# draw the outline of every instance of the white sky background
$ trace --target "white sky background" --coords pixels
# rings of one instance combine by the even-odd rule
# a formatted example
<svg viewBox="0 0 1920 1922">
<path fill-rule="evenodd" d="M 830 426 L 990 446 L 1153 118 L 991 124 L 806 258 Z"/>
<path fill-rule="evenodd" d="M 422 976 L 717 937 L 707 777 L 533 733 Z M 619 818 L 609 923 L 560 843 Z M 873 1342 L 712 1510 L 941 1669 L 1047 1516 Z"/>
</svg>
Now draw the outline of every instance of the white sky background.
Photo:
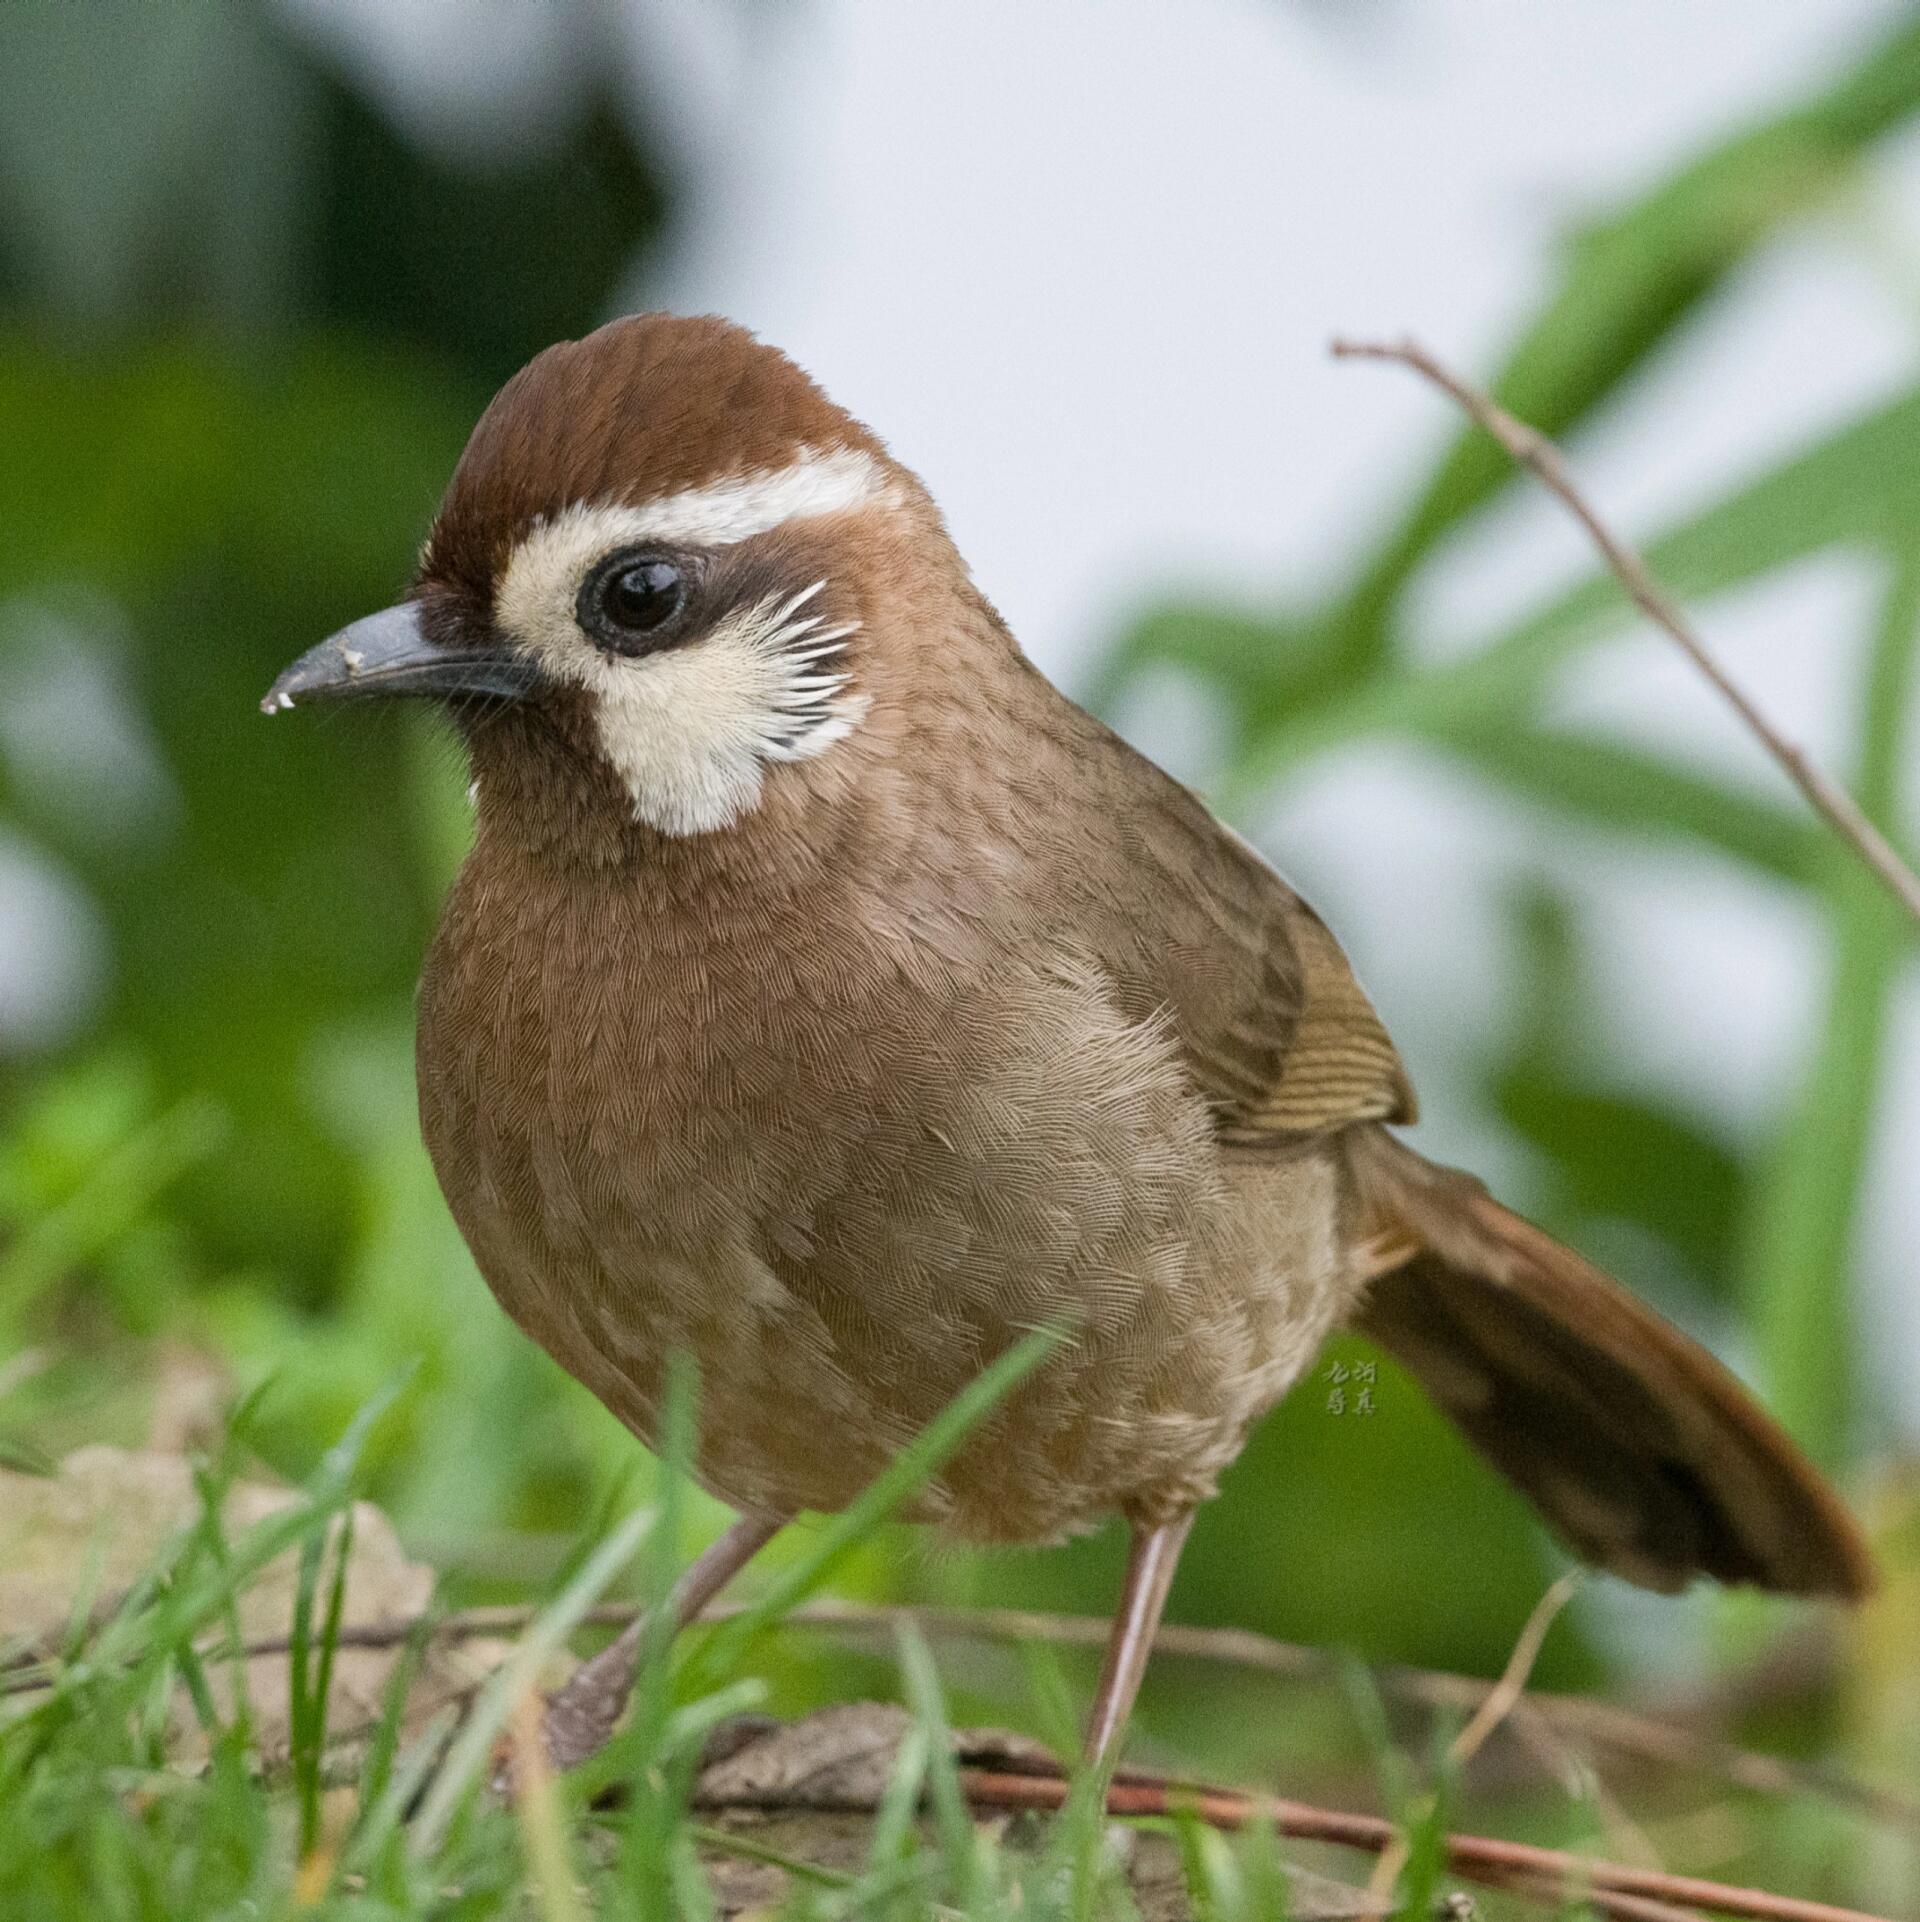
<svg viewBox="0 0 1920 1922">
<path fill-rule="evenodd" d="M 978 576 L 1040 663 L 1069 685 L 1139 597 L 1177 583 L 1304 599 L 1399 496 L 1454 419 L 1406 373 L 1328 364 L 1330 333 L 1415 331 L 1466 368 L 1485 369 L 1545 286 L 1555 236 L 1748 115 L 1801 90 L 1902 9 L 1876 0 L 812 0 L 811 5 L 637 0 L 610 8 L 633 89 L 674 138 L 687 192 L 676 257 L 633 284 L 634 303 L 730 313 L 793 353 L 929 480 Z M 1260 825 L 1267 846 L 1340 928 L 1427 1094 L 1429 1144 L 1498 1167 L 1460 1071 L 1493 1027 L 1503 985 L 1498 890 L 1530 862 L 1578 883 L 1604 927 L 1593 1023 L 1627 1079 L 1659 1084 L 1747 1126 L 1773 1111 L 1809 1046 L 1822 981 L 1818 931 L 1782 896 L 1696 859 L 1544 829 L 1400 750 L 1370 749 L 1327 762 Z M 1734 310 L 1697 332 L 1581 457 L 1585 475 L 1628 526 L 1644 526 L 1911 374 L 1920 304 L 1920 154 L 1893 156 L 1881 196 L 1910 271 L 1832 233 L 1813 234 L 1754 269 Z M 488 104 L 538 102 L 571 57 L 551 32 L 565 12 L 467 0 L 290 0 L 314 33 L 375 72 L 396 109 L 457 132 Z M 1831 761 L 1841 757 L 1870 581 L 1837 560 L 1707 613 L 1706 631 L 1772 712 Z M 1873 1348 L 1920 1432 L 1920 1183 L 1920 996 L 1910 979 L 1868 1238 Z M 1769 781 L 1755 750 L 1659 641 L 1647 636 L 1604 653 L 1569 682 L 1565 712 Z M 1536 501 L 1503 516 L 1500 540 L 1433 588 L 1433 644 L 1468 644 L 1495 616 L 1585 561 L 1575 535 Z M 1179 767 L 1197 738 L 1178 702 L 1129 717 L 1134 736 Z"/>
</svg>

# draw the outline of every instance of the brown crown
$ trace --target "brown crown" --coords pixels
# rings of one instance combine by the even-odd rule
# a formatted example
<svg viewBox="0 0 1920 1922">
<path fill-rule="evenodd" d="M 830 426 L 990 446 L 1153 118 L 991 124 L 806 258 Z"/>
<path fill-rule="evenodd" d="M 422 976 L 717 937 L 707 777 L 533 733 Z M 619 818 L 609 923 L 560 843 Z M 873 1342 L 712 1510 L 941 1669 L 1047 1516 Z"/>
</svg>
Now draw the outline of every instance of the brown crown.
<svg viewBox="0 0 1920 1922">
<path fill-rule="evenodd" d="M 476 426 L 448 485 L 423 559 L 420 578 L 484 598 L 512 549 L 534 521 L 582 501 L 641 502 L 736 475 L 784 466 L 801 447 L 824 450 L 857 448 L 885 457 L 881 441 L 835 403 L 789 358 L 724 318 L 653 314 L 626 317 L 541 352 L 502 387 Z"/>
</svg>

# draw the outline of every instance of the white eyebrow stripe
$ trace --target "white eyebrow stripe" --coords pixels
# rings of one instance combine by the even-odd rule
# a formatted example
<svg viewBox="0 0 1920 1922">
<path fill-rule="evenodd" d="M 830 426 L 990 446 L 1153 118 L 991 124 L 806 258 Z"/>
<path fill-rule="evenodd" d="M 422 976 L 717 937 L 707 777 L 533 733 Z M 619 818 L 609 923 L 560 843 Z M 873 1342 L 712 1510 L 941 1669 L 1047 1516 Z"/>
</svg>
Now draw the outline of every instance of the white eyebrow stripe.
<svg viewBox="0 0 1920 1922">
<path fill-rule="evenodd" d="M 852 511 L 875 505 L 896 504 L 904 497 L 898 484 L 864 449 L 801 449 L 791 463 L 779 468 L 740 475 L 631 508 L 603 508 L 598 511 L 621 519 L 626 537 L 696 544 L 727 544 L 753 538 L 790 521 Z"/>
</svg>

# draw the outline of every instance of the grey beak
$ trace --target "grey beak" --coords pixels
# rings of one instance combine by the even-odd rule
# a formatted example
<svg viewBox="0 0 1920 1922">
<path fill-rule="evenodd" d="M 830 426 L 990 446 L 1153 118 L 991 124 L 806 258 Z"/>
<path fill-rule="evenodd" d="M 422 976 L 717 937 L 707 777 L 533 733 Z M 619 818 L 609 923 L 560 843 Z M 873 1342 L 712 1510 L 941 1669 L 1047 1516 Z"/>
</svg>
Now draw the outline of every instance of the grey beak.
<svg viewBox="0 0 1920 1922">
<path fill-rule="evenodd" d="M 429 640 L 422 630 L 416 604 L 402 603 L 356 621 L 302 655 L 279 676 L 260 705 L 268 715 L 308 701 L 407 695 L 476 695 L 518 699 L 533 690 L 539 675 L 534 665 L 498 649 L 443 647 Z"/>
</svg>

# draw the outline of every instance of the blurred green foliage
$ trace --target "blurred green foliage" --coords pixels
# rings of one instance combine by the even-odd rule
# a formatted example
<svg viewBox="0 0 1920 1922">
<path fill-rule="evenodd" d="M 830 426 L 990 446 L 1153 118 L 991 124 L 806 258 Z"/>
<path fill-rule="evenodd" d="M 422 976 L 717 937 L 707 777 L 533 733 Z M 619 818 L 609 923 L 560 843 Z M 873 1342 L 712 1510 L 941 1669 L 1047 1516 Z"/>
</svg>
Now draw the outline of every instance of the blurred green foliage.
<svg viewBox="0 0 1920 1922">
<path fill-rule="evenodd" d="M 552 339 L 590 326 L 661 231 L 662 171 L 582 62 L 578 97 L 537 136 L 503 118 L 495 146 L 426 148 L 264 10 L 116 5 L 0 14 L 0 514 L 0 694 L 43 726 L 9 730 L 0 791 L 6 833 L 90 902 L 104 948 L 103 988 L 76 1035 L 3 1063 L 9 1122 L 0 1156 L 0 1327 L 51 1362 L 22 1392 L 17 1419 L 69 1439 L 136 1416 L 142 1345 L 163 1336 L 210 1345 L 244 1376 L 281 1373 L 266 1426 L 285 1468 L 306 1464 L 401 1354 L 429 1357 L 407 1431 L 390 1444 L 393 1494 L 448 1538 L 510 1525 L 569 1529 L 584 1521 L 618 1438 L 488 1311 L 433 1190 L 412 1122 L 409 1008 L 419 955 L 463 835 L 454 749 L 411 715 L 352 730 L 268 728 L 259 692 L 292 651 L 398 591 L 465 433 L 499 379 Z"/>
<path fill-rule="evenodd" d="M 371 1449 L 376 1488 L 410 1538 L 487 1591 L 543 1574 L 644 1463 L 625 1435 L 494 1313 L 442 1209 L 414 1131 L 410 986 L 465 828 L 453 747 L 418 716 L 267 726 L 255 701 L 290 654 L 396 593 L 466 430 L 500 377 L 548 341 L 592 326 L 643 270 L 667 213 L 669 183 L 630 107 L 596 92 L 586 59 L 571 108 L 535 139 L 505 128 L 498 150 L 434 151 L 262 11 L 101 4 L 0 11 L 0 705 L 44 724 L 0 727 L 0 848 L 57 876 L 84 904 L 103 951 L 99 992 L 59 1042 L 0 1059 L 0 1435 L 31 1449 L 141 1433 L 180 1343 L 221 1356 L 237 1381 L 274 1380 L 252 1430 L 276 1467 L 303 1473 L 400 1359 L 423 1368 Z M 1512 934 L 1527 991 L 1475 1094 L 1532 1154 L 1536 1213 L 1595 1252 L 1653 1248 L 1670 1307 L 1754 1354 L 1765 1392 L 1822 1455 L 1847 1467 L 1876 1430 L 1859 1365 L 1851 1251 L 1893 991 L 1913 952 L 1909 930 L 1796 805 L 1548 718 L 1554 676 L 1627 623 L 1613 583 L 1587 578 L 1438 664 L 1415 647 L 1415 589 L 1520 482 L 1490 441 L 1464 432 L 1443 447 L 1337 593 L 1301 609 L 1181 602 L 1147 610 L 1118 641 L 1092 698 L 1110 703 L 1149 668 L 1203 682 L 1233 720 L 1214 793 L 1244 812 L 1319 756 L 1382 737 L 1413 743 L 1514 803 L 1636 845 L 1686 844 L 1803 900 L 1824 931 L 1831 986 L 1797 1101 L 1756 1141 L 1624 1081 L 1586 1045 L 1586 931 L 1545 878 L 1516 890 Z M 1333 1420 L 1312 1383 L 1268 1423 L 1195 1533 L 1174 1611 L 1456 1666 L 1496 1669 L 1554 1560 L 1530 1520 L 1384 1363 L 1377 1421 Z M 1493 384 L 1510 408 L 1576 440 L 1780 237 L 1844 202 L 1880 144 L 1920 115 L 1920 25 L 1909 14 L 1847 73 L 1572 237 Z M 1753 585 L 1832 547 L 1872 555 L 1887 581 L 1848 774 L 1880 824 L 1902 835 L 1920 560 L 1920 383 L 1727 489 L 1648 544 L 1663 579 L 1698 599 Z M 1107 1606 L 1120 1548 L 1109 1536 L 1045 1557 L 919 1559 L 896 1544 L 865 1556 L 858 1582 L 946 1597 Z M 1567 1682 L 1597 1669 L 1573 1621 L 1555 1634 L 1544 1673 Z M 1197 1725 L 1225 1700 L 1199 1683 L 1165 1714 Z M 1230 1738 L 1269 1760 L 1288 1736 L 1249 1724 Z"/>
<path fill-rule="evenodd" d="M 1603 1066 L 1582 1059 L 1577 932 L 1543 880 L 1515 902 L 1530 989 L 1504 1061 L 1489 1064 L 1488 1090 L 1503 1119 L 1539 1154 L 1549 1219 L 1576 1238 L 1600 1216 L 1632 1222 L 1667 1244 L 1691 1293 L 1740 1313 L 1757 1346 L 1763 1387 L 1797 1432 L 1829 1462 L 1846 1463 L 1873 1429 L 1862 1416 L 1850 1244 L 1872 1132 L 1890 996 L 1913 947 L 1901 915 L 1784 790 L 1775 801 L 1662 756 L 1551 721 L 1554 681 L 1568 663 L 1621 629 L 1633 613 L 1615 581 L 1599 571 L 1436 665 L 1417 660 L 1409 614 L 1419 581 L 1522 476 L 1487 435 L 1461 431 L 1343 590 L 1321 605 L 1282 614 L 1185 603 L 1146 614 L 1115 650 L 1101 693 L 1112 700 L 1144 669 L 1173 667 L 1206 685 L 1234 718 L 1233 741 L 1216 781 L 1243 808 L 1318 757 L 1367 738 L 1399 738 L 1433 753 L 1514 801 L 1624 841 L 1686 843 L 1804 896 L 1826 927 L 1831 983 L 1827 1019 L 1800 1098 L 1765 1144 L 1718 1141 L 1709 1125 L 1607 1082 Z M 1920 108 L 1920 27 L 1910 18 L 1836 83 L 1801 106 L 1725 142 L 1566 245 L 1552 298 L 1512 347 L 1490 388 L 1508 409 L 1555 435 L 1578 437 L 1762 247 L 1857 191 L 1862 164 Z M 1852 782 L 1871 815 L 1898 840 L 1904 835 L 1920 556 L 1920 385 L 1832 428 L 1644 543 L 1662 583 L 1695 601 L 1752 585 L 1831 548 L 1871 556 L 1887 582 L 1858 713 Z"/>
</svg>

